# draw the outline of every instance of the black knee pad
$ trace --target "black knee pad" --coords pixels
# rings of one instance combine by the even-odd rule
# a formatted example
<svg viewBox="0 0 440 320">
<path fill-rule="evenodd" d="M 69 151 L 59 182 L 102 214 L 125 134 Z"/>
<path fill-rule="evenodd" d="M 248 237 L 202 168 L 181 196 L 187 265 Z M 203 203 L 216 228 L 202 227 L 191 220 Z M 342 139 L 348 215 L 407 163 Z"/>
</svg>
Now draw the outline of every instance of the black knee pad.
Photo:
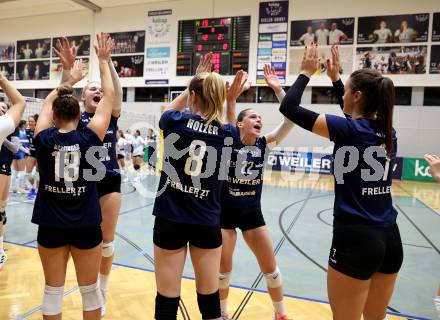
<svg viewBox="0 0 440 320">
<path fill-rule="evenodd" d="M 181 297 L 177 297 L 171 298 L 163 296 L 158 292 L 157 293 L 156 297 L 155 312 L 155 319 L 158 320 L 175 320 L 177 319 L 177 315 L 180 298 Z"/>
<path fill-rule="evenodd" d="M 220 301 L 219 290 L 214 293 L 205 295 L 203 294 L 197 293 L 197 298 L 199 309 L 202 315 L 202 319 L 216 319 L 220 317 L 221 317 Z"/>
<path fill-rule="evenodd" d="M 6 212 L 0 212 L 0 223 L 2 222 L 4 226 L 6 224 L 7 220 Z"/>
<path fill-rule="evenodd" d="M 138 171 L 140 169 L 140 165 L 136 164 L 134 165 L 133 166 L 134 170 Z"/>
</svg>

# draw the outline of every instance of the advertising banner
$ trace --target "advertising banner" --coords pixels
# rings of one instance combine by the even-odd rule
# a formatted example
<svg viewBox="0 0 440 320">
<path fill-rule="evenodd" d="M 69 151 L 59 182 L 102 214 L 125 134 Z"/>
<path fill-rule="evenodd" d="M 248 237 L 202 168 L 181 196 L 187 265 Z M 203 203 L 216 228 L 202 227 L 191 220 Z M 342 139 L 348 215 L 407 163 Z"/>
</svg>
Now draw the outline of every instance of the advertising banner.
<svg viewBox="0 0 440 320">
<path fill-rule="evenodd" d="M 279 78 L 281 83 L 285 83 L 286 77 L 287 44 L 288 20 L 288 9 L 289 1 L 272 1 L 268 2 L 261 2 L 259 10 L 259 32 L 258 41 L 257 64 L 257 84 L 264 84 L 264 65 L 269 64 L 275 69 L 276 73 Z"/>
</svg>

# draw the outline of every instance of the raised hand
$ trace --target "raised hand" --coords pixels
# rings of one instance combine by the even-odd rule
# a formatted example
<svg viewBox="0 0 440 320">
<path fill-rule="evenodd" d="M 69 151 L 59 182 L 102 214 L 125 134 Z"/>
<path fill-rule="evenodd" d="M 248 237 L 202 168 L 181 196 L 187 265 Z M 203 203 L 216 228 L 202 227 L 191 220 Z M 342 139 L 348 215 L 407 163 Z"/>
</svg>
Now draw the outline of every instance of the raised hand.
<svg viewBox="0 0 440 320">
<path fill-rule="evenodd" d="M 236 74 L 232 84 L 226 83 L 227 89 L 227 101 L 233 101 L 235 102 L 240 95 L 244 90 L 244 89 L 248 82 L 247 81 L 248 75 L 246 71 L 241 70 L 236 73 Z M 250 82 L 249 85 L 250 87 Z"/>
<path fill-rule="evenodd" d="M 60 50 L 58 51 L 54 46 L 53 50 L 59 57 L 64 70 L 69 70 L 73 67 L 76 57 L 76 52 L 75 48 L 71 48 L 69 42 L 66 37 L 63 37 L 61 41 L 58 39 L 57 43 Z"/>
<path fill-rule="evenodd" d="M 433 177 L 439 182 L 440 182 L 440 157 L 436 155 L 425 155 L 425 158 L 426 160 L 429 164 L 431 171 Z"/>
<path fill-rule="evenodd" d="M 264 69 L 264 78 L 268 86 L 273 89 L 276 94 L 282 91 L 282 86 L 278 77 L 276 74 L 275 69 L 270 66 L 269 64 L 265 64 Z"/>
<path fill-rule="evenodd" d="M 340 68 L 340 62 L 339 49 L 337 45 L 332 45 L 331 50 L 332 58 L 326 60 L 327 74 L 334 83 L 340 79 L 340 72 L 339 74 Z"/>
<path fill-rule="evenodd" d="M 206 55 L 202 55 L 202 56 L 199 61 L 199 63 L 196 70 L 196 75 L 205 72 L 211 72 L 212 66 L 212 57 L 213 57 L 211 53 L 207 53 Z"/>
<path fill-rule="evenodd" d="M 317 46 L 314 44 L 309 50 L 306 46 L 305 49 L 304 54 L 301 65 L 301 69 L 300 73 L 310 78 L 318 69 L 319 67 L 319 63 Z"/>
<path fill-rule="evenodd" d="M 75 61 L 71 72 L 71 78 L 74 83 L 76 83 L 82 80 L 87 74 L 87 73 L 84 69 L 84 67 L 82 59 L 80 59 Z"/>
<path fill-rule="evenodd" d="M 113 39 L 109 37 L 109 35 L 101 32 L 100 34 L 97 34 L 97 46 L 96 44 L 94 45 L 95 51 L 98 57 L 98 60 L 106 62 L 110 61 L 111 55 L 111 53 L 113 49 L 115 44 Z"/>
</svg>

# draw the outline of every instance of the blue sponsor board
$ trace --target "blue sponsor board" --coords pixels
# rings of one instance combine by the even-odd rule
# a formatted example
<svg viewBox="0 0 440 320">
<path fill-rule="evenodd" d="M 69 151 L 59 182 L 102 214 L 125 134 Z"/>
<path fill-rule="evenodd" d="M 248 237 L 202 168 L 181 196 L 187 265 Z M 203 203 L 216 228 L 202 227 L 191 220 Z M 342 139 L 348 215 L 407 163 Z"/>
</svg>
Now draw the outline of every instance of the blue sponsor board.
<svg viewBox="0 0 440 320">
<path fill-rule="evenodd" d="M 293 172 L 295 171 L 311 173 L 316 173 L 331 174 L 332 160 L 332 156 L 329 154 L 322 154 L 316 153 L 281 150 L 272 150 L 267 159 L 266 169 L 269 169 L 283 171 L 289 171 Z"/>
<path fill-rule="evenodd" d="M 285 70 L 286 68 L 286 63 L 284 62 L 272 62 L 271 64 L 272 68 L 274 68 L 276 70 Z"/>
<path fill-rule="evenodd" d="M 166 58 L 170 57 L 170 47 L 157 47 L 153 48 L 147 48 L 146 55 L 147 59 L 160 58 Z"/>
<path fill-rule="evenodd" d="M 272 48 L 287 48 L 287 41 L 273 41 L 272 44 Z"/>
<path fill-rule="evenodd" d="M 145 80 L 145 84 L 147 85 L 151 85 L 156 84 L 154 85 L 165 84 L 169 84 L 169 80 L 167 79 L 157 79 L 155 80 Z"/>
<path fill-rule="evenodd" d="M 272 48 L 259 48 L 258 51 L 258 56 L 271 56 L 272 54 Z"/>
</svg>

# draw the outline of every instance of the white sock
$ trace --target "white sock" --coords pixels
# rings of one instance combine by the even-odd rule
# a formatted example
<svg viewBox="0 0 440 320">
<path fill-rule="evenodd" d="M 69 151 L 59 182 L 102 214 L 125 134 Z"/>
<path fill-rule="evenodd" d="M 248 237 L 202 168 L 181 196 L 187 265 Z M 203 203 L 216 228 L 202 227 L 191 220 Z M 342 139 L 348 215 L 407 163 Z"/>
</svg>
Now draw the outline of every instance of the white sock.
<svg viewBox="0 0 440 320">
<path fill-rule="evenodd" d="M 107 290 L 109 278 L 109 275 L 105 275 L 100 273 L 99 276 L 99 282 L 100 290 L 104 292 L 104 294 Z"/>
<path fill-rule="evenodd" d="M 276 313 L 280 315 L 285 315 L 286 313 L 286 309 L 283 301 L 279 301 L 279 302 L 272 301 L 273 303 L 274 308 Z"/>
<path fill-rule="evenodd" d="M 220 300 L 220 305 L 222 314 L 223 313 L 227 313 L 227 298 L 223 300 Z"/>
<path fill-rule="evenodd" d="M 17 178 L 18 172 L 14 170 L 12 172 L 11 181 L 11 185 L 10 185 L 12 190 L 16 190 L 17 188 Z"/>
<path fill-rule="evenodd" d="M 3 241 L 4 237 L 2 236 L 0 236 L 0 252 L 4 252 L 4 248 Z M 0 223 L 2 223 L 1 221 Z"/>
<path fill-rule="evenodd" d="M 440 319 L 440 296 L 437 296 L 434 300 L 435 305 L 439 319 Z"/>
<path fill-rule="evenodd" d="M 18 180 L 19 188 L 24 189 L 25 189 L 25 179 L 26 175 L 25 171 L 19 171 L 18 174 Z"/>
</svg>

